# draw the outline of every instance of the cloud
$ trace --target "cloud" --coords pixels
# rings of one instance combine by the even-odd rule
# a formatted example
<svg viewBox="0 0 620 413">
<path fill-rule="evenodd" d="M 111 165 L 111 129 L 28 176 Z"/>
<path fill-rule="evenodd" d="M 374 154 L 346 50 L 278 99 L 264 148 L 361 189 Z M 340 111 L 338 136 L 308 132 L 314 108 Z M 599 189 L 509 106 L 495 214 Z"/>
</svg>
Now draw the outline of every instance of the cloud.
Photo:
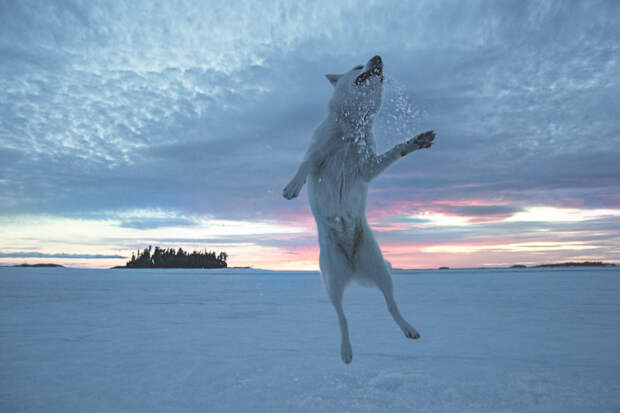
<svg viewBox="0 0 620 413">
<path fill-rule="evenodd" d="M 138 229 L 155 228 L 170 227 L 189 226 L 193 226 L 198 224 L 194 221 L 189 219 L 179 218 L 155 218 L 153 219 L 137 219 L 122 221 L 119 226 L 125 228 L 134 228 Z"/>
<path fill-rule="evenodd" d="M 620 205 L 620 171 L 616 166 L 620 153 L 620 130 L 615 101 L 620 92 L 619 10 L 613 2 L 537 3 L 426 1 L 352 4 L 277 2 L 268 4 L 183 1 L 156 5 L 145 1 L 118 1 L 106 5 L 68 1 L 39 3 L 23 1 L 0 3 L 0 213 L 7 218 L 23 214 L 90 219 L 112 211 L 157 210 L 175 211 L 172 217 L 118 217 L 120 229 L 160 229 L 191 226 L 202 217 L 230 221 L 295 223 L 291 216 L 309 215 L 304 193 L 295 202 L 286 202 L 279 195 L 302 157 L 314 127 L 322 120 L 331 89 L 322 74 L 346 70 L 378 53 L 384 57 L 387 77 L 384 107 L 375 122 L 378 147 L 384 149 L 423 130 L 435 129 L 438 139 L 430 151 L 415 153 L 393 166 L 370 186 L 368 212 L 379 214 L 413 202 L 437 214 L 467 218 L 480 231 L 493 231 L 479 224 L 521 213 L 534 206 L 615 209 Z M 391 238 L 400 232 L 387 230 L 403 222 L 381 222 Z M 483 199 L 484 205 L 459 205 L 454 202 Z"/>
<path fill-rule="evenodd" d="M 503 205 L 458 205 L 456 206 L 442 206 L 439 210 L 456 215 L 472 217 L 503 217 L 510 216 L 522 210 L 522 208 L 517 206 Z"/>
</svg>

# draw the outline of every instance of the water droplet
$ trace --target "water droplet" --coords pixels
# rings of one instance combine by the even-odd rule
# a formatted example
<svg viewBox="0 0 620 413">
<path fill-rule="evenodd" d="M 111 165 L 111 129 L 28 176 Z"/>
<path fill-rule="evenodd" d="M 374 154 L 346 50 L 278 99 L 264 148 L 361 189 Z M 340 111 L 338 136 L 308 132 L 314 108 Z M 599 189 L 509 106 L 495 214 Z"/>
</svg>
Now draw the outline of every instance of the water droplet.
<svg viewBox="0 0 620 413">
<path fill-rule="evenodd" d="M 376 138 L 378 146 L 383 147 L 388 147 L 407 139 L 411 138 L 420 132 L 420 123 L 426 115 L 424 108 L 416 106 L 410 101 L 405 85 L 399 81 L 390 76 L 386 76 L 384 84 L 384 102 L 380 112 L 377 115 L 375 121 Z"/>
</svg>

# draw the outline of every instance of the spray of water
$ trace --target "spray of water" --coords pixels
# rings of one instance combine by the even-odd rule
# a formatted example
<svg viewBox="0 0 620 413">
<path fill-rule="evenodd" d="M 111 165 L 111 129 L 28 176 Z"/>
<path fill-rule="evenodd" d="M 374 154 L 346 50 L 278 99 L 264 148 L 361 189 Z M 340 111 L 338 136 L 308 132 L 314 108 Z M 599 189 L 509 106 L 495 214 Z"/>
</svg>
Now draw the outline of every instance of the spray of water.
<svg viewBox="0 0 620 413">
<path fill-rule="evenodd" d="M 404 83 L 388 75 L 384 79 L 383 102 L 381 110 L 376 116 L 374 122 L 375 138 L 377 143 L 378 149 L 385 147 L 392 146 L 399 142 L 412 138 L 419 132 L 421 122 L 427 116 L 427 112 L 422 108 L 411 103 Z"/>
</svg>

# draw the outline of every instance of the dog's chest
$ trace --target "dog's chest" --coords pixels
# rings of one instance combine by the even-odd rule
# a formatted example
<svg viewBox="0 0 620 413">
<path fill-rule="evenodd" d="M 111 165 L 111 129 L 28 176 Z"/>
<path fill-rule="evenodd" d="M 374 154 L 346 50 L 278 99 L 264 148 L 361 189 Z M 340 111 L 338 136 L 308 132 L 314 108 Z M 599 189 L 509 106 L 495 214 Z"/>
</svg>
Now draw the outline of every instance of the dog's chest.
<svg viewBox="0 0 620 413">
<path fill-rule="evenodd" d="M 325 189 L 332 193 L 334 198 L 340 201 L 344 201 L 351 193 L 359 192 L 360 188 L 358 187 L 361 180 L 359 169 L 359 157 L 352 145 L 345 145 L 333 151 L 318 164 L 316 172 L 316 178 L 318 183 L 326 187 Z"/>
<path fill-rule="evenodd" d="M 360 169 L 359 156 L 353 145 L 344 144 L 339 147 L 335 148 L 315 166 L 308 184 L 310 202 L 314 214 L 323 217 L 350 216 L 363 216 L 365 210 L 367 190 L 367 185 L 360 175 Z"/>
<path fill-rule="evenodd" d="M 341 181 L 353 181 L 359 178 L 359 166 L 360 160 L 359 153 L 359 149 L 355 143 L 349 141 L 345 141 L 332 147 L 328 154 L 316 165 L 315 173 L 321 180 L 330 182 Z"/>
</svg>

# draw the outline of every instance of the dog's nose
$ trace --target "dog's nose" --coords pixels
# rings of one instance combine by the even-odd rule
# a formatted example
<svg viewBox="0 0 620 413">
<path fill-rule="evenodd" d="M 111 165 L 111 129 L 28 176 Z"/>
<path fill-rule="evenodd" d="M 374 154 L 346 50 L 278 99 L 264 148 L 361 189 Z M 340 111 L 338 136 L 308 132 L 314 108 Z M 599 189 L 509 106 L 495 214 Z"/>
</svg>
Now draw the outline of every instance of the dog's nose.
<svg viewBox="0 0 620 413">
<path fill-rule="evenodd" d="M 383 66 L 381 57 L 379 55 L 375 55 L 370 61 L 370 70 L 372 74 L 377 75 L 380 77 L 381 81 L 383 80 L 383 73 L 382 75 Z"/>
</svg>

